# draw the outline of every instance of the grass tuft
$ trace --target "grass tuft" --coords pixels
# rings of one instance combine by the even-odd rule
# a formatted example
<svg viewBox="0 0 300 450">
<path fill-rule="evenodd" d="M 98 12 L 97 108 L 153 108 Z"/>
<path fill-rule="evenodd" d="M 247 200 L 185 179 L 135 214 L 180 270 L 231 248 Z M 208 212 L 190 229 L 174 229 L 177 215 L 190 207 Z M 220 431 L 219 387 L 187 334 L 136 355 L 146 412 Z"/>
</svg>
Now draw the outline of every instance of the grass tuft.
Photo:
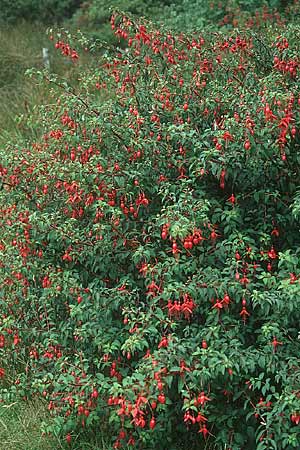
<svg viewBox="0 0 300 450">
<path fill-rule="evenodd" d="M 43 421 L 47 419 L 47 411 L 43 405 L 37 401 L 27 402 L 18 402 L 20 401 L 7 404 L 0 404 L 0 437 L 1 449 L 10 450 L 54 450 L 63 448 L 59 439 L 52 437 L 43 437 L 40 428 Z"/>
<path fill-rule="evenodd" d="M 43 436 L 41 429 L 43 422 L 51 423 L 51 418 L 46 406 L 41 400 L 23 401 L 18 400 L 9 404 L 0 403 L 0 449 L 3 450 L 94 450 L 110 450 L 111 448 L 100 433 L 90 433 L 73 436 L 72 444 L 68 445 L 63 438 L 54 436 Z"/>
</svg>

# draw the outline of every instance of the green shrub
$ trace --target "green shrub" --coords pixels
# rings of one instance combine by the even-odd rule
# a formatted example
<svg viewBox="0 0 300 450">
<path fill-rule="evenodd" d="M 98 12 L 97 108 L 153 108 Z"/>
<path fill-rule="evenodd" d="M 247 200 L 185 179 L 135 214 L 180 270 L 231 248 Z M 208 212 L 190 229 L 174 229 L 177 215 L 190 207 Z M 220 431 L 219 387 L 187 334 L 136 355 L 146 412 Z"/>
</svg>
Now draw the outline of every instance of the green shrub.
<svg viewBox="0 0 300 450">
<path fill-rule="evenodd" d="M 118 9 L 124 12 L 138 16 L 145 16 L 152 19 L 164 16 L 162 15 L 165 7 L 174 3 L 170 0 L 101 0 L 93 0 L 90 2 L 84 2 L 74 15 L 71 21 L 71 23 L 77 26 L 83 27 L 86 33 L 88 33 L 91 38 L 107 42 L 115 46 L 119 42 L 111 32 L 111 29 L 109 21 L 113 10 Z"/>
<path fill-rule="evenodd" d="M 259 14 L 256 18 L 256 13 L 260 10 L 264 9 L 266 17 L 278 11 L 285 11 L 286 19 L 288 15 L 289 5 L 294 2 L 289 1 L 273 0 L 266 0 L 262 1 L 256 0 L 230 0 L 222 1 L 214 0 L 210 2 L 203 0 L 184 0 L 179 2 L 175 2 L 164 9 L 162 17 L 163 22 L 169 26 L 180 30 L 203 29 L 215 29 L 216 25 L 227 28 L 239 27 L 244 27 L 245 21 L 247 22 L 247 26 L 253 21 L 260 21 L 260 27 L 264 22 L 263 15 Z M 295 9 L 289 18 L 290 21 L 294 16 Z M 274 18 L 276 20 L 276 13 Z"/>
<path fill-rule="evenodd" d="M 0 0 L 0 22 L 9 23 L 13 23 L 24 20 L 36 21 L 49 23 L 60 22 L 65 18 L 70 17 L 79 6 L 81 2 L 80 0 L 17 0 L 13 1 L 5 0 Z"/>
<path fill-rule="evenodd" d="M 158 24 L 162 24 L 176 31 L 181 30 L 187 31 L 208 29 L 213 30 L 217 27 L 229 28 L 244 27 L 246 21 L 247 26 L 253 21 L 260 21 L 260 27 L 264 22 L 264 18 L 273 15 L 274 22 L 278 16 L 277 12 L 285 11 L 285 16 L 289 21 L 296 20 L 299 15 L 299 11 L 295 14 L 295 7 L 288 7 L 294 2 L 279 0 L 266 0 L 262 2 L 257 0 L 227 0 L 222 2 L 215 0 L 209 2 L 205 0 L 157 0 L 153 1 L 145 0 L 141 1 L 115 0 L 93 0 L 81 4 L 72 18 L 71 23 L 76 26 L 83 27 L 92 39 L 99 39 L 115 46 L 118 42 L 115 37 L 111 34 L 109 21 L 112 9 L 116 9 L 137 16 L 144 16 Z M 264 8 L 265 13 L 255 18 L 255 12 Z M 292 14 L 288 14 L 291 8 Z"/>
<path fill-rule="evenodd" d="M 83 70 L 77 88 L 48 75 L 48 79 L 64 89 L 57 101 L 42 109 L 39 124 L 42 136 L 34 142 L 12 145 L 1 151 L 1 177 L 0 306 L 1 310 L 0 339 L 2 395 L 43 395 L 56 422 L 44 430 L 63 433 L 71 447 L 75 435 L 87 426 L 96 429 L 108 423 L 112 430 L 113 448 L 127 447 L 169 449 L 180 443 L 183 448 L 263 450 L 300 448 L 299 349 L 300 292 L 299 217 L 300 205 L 299 136 L 299 24 L 287 25 L 276 13 L 259 10 L 254 23 L 245 16 L 243 29 L 186 34 L 169 32 L 118 14 L 111 19 L 115 35 L 127 42 L 127 50 L 101 50 L 96 64 Z M 83 57 L 78 44 L 62 34 L 54 41 L 58 51 L 75 62 Z M 15 382 L 9 391 L 6 380 L 8 372 Z"/>
<path fill-rule="evenodd" d="M 124 12 L 140 16 L 149 16 L 161 12 L 164 7 L 173 3 L 171 0 L 122 0 L 93 0 L 90 2 L 83 3 L 78 11 L 78 15 L 85 19 L 86 23 L 98 25 L 109 21 L 112 10 L 118 9 Z"/>
<path fill-rule="evenodd" d="M 108 30 L 108 23 L 112 9 L 118 9 L 126 13 L 147 17 L 179 30 L 203 29 L 209 27 L 213 28 L 222 24 L 227 26 L 238 25 L 238 19 L 247 17 L 252 18 L 258 8 L 275 9 L 279 11 L 286 10 L 293 2 L 289 0 L 264 0 L 263 2 L 258 0 L 227 0 L 222 2 L 215 0 L 209 2 L 205 0 L 157 0 L 153 1 L 145 0 L 141 1 L 137 0 L 130 1 L 126 0 L 112 0 L 108 1 L 102 0 L 93 0 L 89 2 L 82 3 L 81 7 L 77 10 L 73 18 L 77 24 L 87 27 L 95 28 L 95 26 L 101 25 L 100 31 L 102 38 L 104 31 L 106 39 L 111 39 Z"/>
</svg>

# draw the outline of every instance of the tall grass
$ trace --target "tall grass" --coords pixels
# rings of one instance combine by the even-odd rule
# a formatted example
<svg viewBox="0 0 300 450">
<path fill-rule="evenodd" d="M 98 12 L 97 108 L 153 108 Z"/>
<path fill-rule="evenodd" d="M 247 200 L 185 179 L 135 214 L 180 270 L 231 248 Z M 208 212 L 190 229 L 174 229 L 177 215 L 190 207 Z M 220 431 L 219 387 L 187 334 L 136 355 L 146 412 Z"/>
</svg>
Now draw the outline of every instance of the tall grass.
<svg viewBox="0 0 300 450">
<path fill-rule="evenodd" d="M 0 448 L 4 450 L 50 450 L 63 448 L 60 439 L 53 437 L 42 437 L 40 429 L 43 420 L 47 417 L 47 410 L 42 407 L 40 403 L 34 402 L 13 402 L 9 404 L 0 404 Z"/>
<path fill-rule="evenodd" d="M 51 87 L 46 83 L 39 83 L 25 74 L 28 69 L 35 68 L 39 70 L 44 69 L 42 53 L 43 46 L 49 49 L 50 63 L 50 70 L 70 82 L 72 86 L 76 86 L 83 70 L 87 70 L 92 64 L 93 57 L 88 53 L 81 55 L 79 61 L 74 65 L 61 56 L 55 49 L 53 43 L 48 38 L 45 26 L 23 22 L 13 26 L 0 26 L 0 145 L 5 145 L 9 142 L 35 137 L 35 127 L 34 113 L 39 105 L 47 105 L 56 101 L 53 97 Z M 100 92 L 98 99 L 100 103 L 106 99 Z M 26 120 L 30 117 L 30 121 Z"/>
<path fill-rule="evenodd" d="M 3 450 L 99 450 L 109 450 L 110 447 L 100 433 L 82 435 L 78 436 L 74 435 L 71 445 L 68 445 L 63 437 L 42 435 L 41 428 L 43 422 L 51 420 L 49 413 L 45 404 L 41 400 L 21 402 L 20 400 L 12 403 L 0 403 L 0 449 Z"/>
<path fill-rule="evenodd" d="M 1 26 L 0 31 L 0 96 L 1 100 L 0 105 L 0 143 L 2 144 L 26 133 L 28 130 L 24 129 L 25 118 L 32 112 L 35 106 L 48 100 L 47 90 L 43 87 L 34 85 L 32 81 L 25 75 L 26 70 L 32 67 L 43 68 L 42 53 L 42 48 L 50 45 L 45 30 L 40 26 L 23 23 L 16 26 Z"/>
<path fill-rule="evenodd" d="M 42 51 L 43 47 L 49 48 L 51 70 L 66 79 L 74 81 L 79 70 L 80 62 L 76 69 L 56 52 L 52 43 L 49 39 L 46 32 L 46 27 L 41 25 L 27 23 L 23 22 L 13 26 L 0 26 L 0 119 L 0 145 L 5 145 L 8 141 L 12 142 L 21 138 L 31 138 L 33 130 L 26 118 L 31 117 L 38 105 L 46 105 L 54 101 L 51 95 L 51 90 L 49 85 L 36 82 L 25 74 L 28 69 L 35 68 L 39 70 L 44 69 Z M 83 62 L 86 63 L 86 57 Z"/>
</svg>

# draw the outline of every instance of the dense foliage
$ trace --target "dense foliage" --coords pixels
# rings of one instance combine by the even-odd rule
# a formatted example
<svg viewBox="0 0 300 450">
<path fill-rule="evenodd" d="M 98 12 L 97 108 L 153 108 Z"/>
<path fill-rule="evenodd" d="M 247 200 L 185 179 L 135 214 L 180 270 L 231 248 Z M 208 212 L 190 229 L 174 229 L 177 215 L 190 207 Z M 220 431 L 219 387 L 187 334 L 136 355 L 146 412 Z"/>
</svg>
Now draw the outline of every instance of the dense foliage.
<svg viewBox="0 0 300 450">
<path fill-rule="evenodd" d="M 0 23 L 14 23 L 21 20 L 38 21 L 49 23 L 60 22 L 64 19 L 71 16 L 79 6 L 82 0 L 14 0 L 13 2 L 9 0 L 0 0 Z"/>
<path fill-rule="evenodd" d="M 102 39 L 112 40 L 112 35 L 107 33 L 107 26 L 112 8 L 121 10 L 135 15 L 149 17 L 156 22 L 160 22 L 171 27 L 181 30 L 201 29 L 205 28 L 230 27 L 239 25 L 239 19 L 252 18 L 258 8 L 266 7 L 275 9 L 280 12 L 284 10 L 286 17 L 288 13 L 287 7 L 293 3 L 293 0 L 229 0 L 220 2 L 215 0 L 210 2 L 203 0 L 131 0 L 91 0 L 90 2 L 82 3 L 74 15 L 73 20 L 77 25 L 82 25 L 86 28 L 91 27 L 94 31 L 98 29 L 101 34 Z M 294 17 L 295 10 L 288 20 Z"/>
<path fill-rule="evenodd" d="M 299 25 L 291 25 L 277 12 L 261 8 L 253 18 L 240 14 L 241 29 L 187 34 L 171 32 L 117 13 L 110 19 L 114 34 L 128 44 L 126 50 L 91 47 L 81 35 L 77 41 L 62 32 L 53 41 L 58 51 L 75 63 L 87 51 L 94 53 L 98 63 L 84 71 L 76 90 L 50 73 L 44 76 L 62 92 L 55 102 L 42 108 L 38 128 L 42 138 L 34 142 L 11 145 L 1 151 L 0 318 L 0 343 L 2 395 L 42 395 L 56 419 L 56 427 L 47 430 L 65 433 L 67 443 L 72 445 L 74 435 L 85 426 L 97 428 L 108 421 L 113 432 L 113 448 L 127 447 L 168 449 L 180 442 L 187 447 L 235 450 L 299 449 L 300 437 L 299 295 L 300 291 L 299 224 L 300 205 L 299 136 L 300 119 L 299 66 Z M 9 377 L 13 377 L 13 386 L 8 386 Z"/>
<path fill-rule="evenodd" d="M 104 41 L 108 42 L 112 45 L 120 44 L 120 40 L 111 32 L 110 19 L 112 11 L 117 9 L 136 16 L 152 18 L 152 20 L 157 20 L 161 19 L 165 22 L 165 12 L 170 12 L 166 8 L 167 6 L 173 10 L 175 6 L 171 0 L 92 0 L 92 1 L 84 3 L 78 9 L 73 16 L 70 22 L 73 26 L 83 27 L 85 31 L 91 38 L 95 39 L 99 38 L 102 42 Z"/>
<path fill-rule="evenodd" d="M 284 11 L 285 17 L 289 16 L 289 7 L 294 3 L 293 0 L 229 0 L 220 2 L 215 0 L 210 2 L 202 0 L 183 0 L 181 1 L 174 1 L 163 10 L 163 21 L 172 27 L 177 26 L 181 30 L 217 28 L 216 26 L 227 28 L 239 27 L 244 24 L 245 19 L 255 21 L 255 16 L 259 21 L 260 14 L 257 15 L 258 10 L 264 8 L 275 11 L 280 12 Z M 292 13 L 295 14 L 294 8 Z M 293 16 L 291 14 L 290 21 Z"/>
<path fill-rule="evenodd" d="M 155 12 L 161 11 L 166 6 L 175 3 L 170 0 L 135 0 L 131 1 L 125 0 L 93 0 L 90 2 L 82 4 L 78 12 L 82 12 L 86 16 L 85 18 L 88 23 L 93 23 L 98 25 L 109 21 L 111 15 L 110 12 L 113 8 L 122 10 L 132 14 L 143 16 L 151 15 Z"/>
</svg>

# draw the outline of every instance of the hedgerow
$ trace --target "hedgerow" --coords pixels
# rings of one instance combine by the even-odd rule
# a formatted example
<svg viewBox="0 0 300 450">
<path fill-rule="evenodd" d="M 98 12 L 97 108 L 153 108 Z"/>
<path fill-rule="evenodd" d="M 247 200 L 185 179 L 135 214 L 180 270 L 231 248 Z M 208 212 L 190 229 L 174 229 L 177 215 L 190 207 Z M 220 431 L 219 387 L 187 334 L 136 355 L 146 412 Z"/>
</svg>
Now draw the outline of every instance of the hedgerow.
<svg viewBox="0 0 300 450">
<path fill-rule="evenodd" d="M 299 213 L 300 209 L 299 170 L 299 24 L 290 24 L 275 12 L 260 9 L 254 22 L 246 22 L 242 30 L 178 34 L 116 12 L 110 21 L 114 34 L 127 43 L 127 49 L 99 49 L 79 36 L 77 41 L 63 32 L 51 37 L 58 51 L 75 63 L 86 50 L 94 53 L 97 63 L 84 72 L 76 89 L 47 72 L 44 77 L 62 91 L 54 103 L 41 109 L 38 130 L 41 137 L 34 142 L 10 145 L 1 151 L 1 200 L 0 340 L 2 396 L 44 396 L 56 422 L 44 431 L 64 433 L 69 446 L 82 428 L 98 429 L 106 422 L 112 431 L 113 448 L 127 447 L 169 449 L 177 443 L 194 448 L 270 450 L 298 448 L 300 443 L 299 338 Z M 8 386 L 9 377 L 13 377 L 13 386 Z"/>
</svg>

